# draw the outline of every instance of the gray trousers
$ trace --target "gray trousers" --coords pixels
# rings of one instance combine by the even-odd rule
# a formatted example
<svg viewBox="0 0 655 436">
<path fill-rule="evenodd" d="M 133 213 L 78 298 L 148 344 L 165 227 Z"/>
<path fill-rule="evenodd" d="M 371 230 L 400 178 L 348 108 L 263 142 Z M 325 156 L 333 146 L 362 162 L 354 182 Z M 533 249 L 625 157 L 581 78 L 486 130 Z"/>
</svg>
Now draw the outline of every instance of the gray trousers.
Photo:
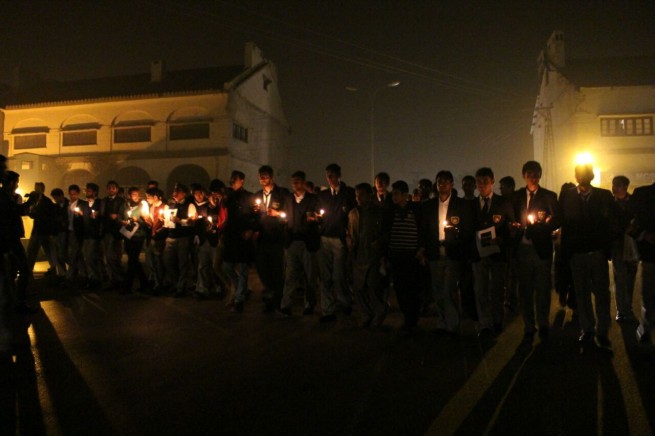
<svg viewBox="0 0 655 436">
<path fill-rule="evenodd" d="M 478 314 L 478 329 L 491 328 L 495 326 L 502 326 L 504 315 L 504 307 L 503 309 L 505 275 L 507 268 L 506 262 L 488 257 L 473 263 L 474 285 L 476 300 L 476 306 Z"/>
<path fill-rule="evenodd" d="M 154 288 L 159 289 L 164 283 L 164 272 L 163 253 L 166 241 L 150 239 L 148 242 L 145 250 L 146 254 L 146 261 L 149 271 L 150 277 L 154 283 Z"/>
<path fill-rule="evenodd" d="M 124 279 L 124 274 L 121 261 L 122 259 L 123 247 L 123 243 L 122 239 L 117 239 L 111 234 L 107 234 L 103 236 L 102 243 L 103 254 L 105 258 L 107 275 L 112 283 L 121 283 Z"/>
<path fill-rule="evenodd" d="M 315 273 L 313 270 L 313 261 L 314 253 L 309 252 L 304 241 L 293 241 L 285 250 L 285 278 L 282 301 L 280 307 L 283 309 L 290 309 L 293 303 L 293 292 L 297 289 L 304 288 L 305 292 L 304 306 L 313 308 L 316 304 L 316 293 L 315 289 L 312 285 L 312 277 Z"/>
<path fill-rule="evenodd" d="M 175 287 L 177 292 L 185 292 L 187 285 L 187 277 L 189 272 L 191 240 L 187 237 L 179 238 L 167 238 L 165 244 L 163 256 L 164 264 L 166 268 L 165 277 L 164 281 L 167 286 Z"/>
<path fill-rule="evenodd" d="M 68 257 L 68 231 L 63 231 L 56 234 L 52 239 L 52 243 L 51 254 L 56 270 L 57 276 L 62 277 L 66 277 L 66 270 L 67 272 L 66 264 Z"/>
<path fill-rule="evenodd" d="M 448 259 L 445 255 L 438 260 L 429 262 L 429 266 L 434 300 L 437 308 L 437 317 L 438 327 L 453 332 L 458 329 L 460 320 L 459 313 L 458 282 L 462 268 L 462 262 Z"/>
<path fill-rule="evenodd" d="M 73 280 L 79 277 L 87 277 L 86 269 L 82 253 L 82 241 L 78 240 L 73 231 L 68 231 L 67 248 L 68 251 L 67 256 L 67 265 L 66 278 L 69 280 Z"/>
<path fill-rule="evenodd" d="M 541 330 L 549 328 L 549 318 L 551 299 L 551 273 L 552 259 L 541 259 L 537 253 L 533 245 L 525 244 L 519 244 L 516 254 L 515 262 L 517 263 L 519 284 L 519 294 L 525 332 L 535 332 L 535 313 L 536 315 L 536 322 Z"/>
<path fill-rule="evenodd" d="M 574 253 L 570 261 L 581 330 L 585 333 L 596 333 L 600 335 L 607 335 L 611 325 L 610 308 L 609 269 L 607 258 L 602 250 L 585 253 Z M 595 304 L 592 303 L 592 293 L 595 298 Z M 594 318 L 594 307 L 595 305 L 596 318 Z"/>
<path fill-rule="evenodd" d="M 642 291 L 641 296 L 641 313 L 639 330 L 640 334 L 651 331 L 655 326 L 655 262 L 642 261 L 641 264 Z"/>
<path fill-rule="evenodd" d="M 241 263 L 223 262 L 223 269 L 225 274 L 229 279 L 231 283 L 233 291 L 235 303 L 245 303 L 246 295 L 248 288 L 248 283 L 249 263 Z"/>
<path fill-rule="evenodd" d="M 103 277 L 102 268 L 102 264 L 101 241 L 94 239 L 83 239 L 82 251 L 85 263 L 87 275 L 88 279 L 101 282 Z"/>
<path fill-rule="evenodd" d="M 330 315 L 335 313 L 338 303 L 344 308 L 350 308 L 352 305 L 352 297 L 350 293 L 346 279 L 346 263 L 347 251 L 345 245 L 339 238 L 325 237 L 321 237 L 321 247 L 318 254 L 319 258 L 320 275 L 321 283 L 321 301 L 322 311 L 324 315 Z"/>
<path fill-rule="evenodd" d="M 216 251 L 217 247 L 212 247 L 208 240 L 196 247 L 197 259 L 197 274 L 196 291 L 203 294 L 218 293 L 221 286 L 218 281 L 214 269 L 214 259 L 216 256 Z"/>
<path fill-rule="evenodd" d="M 615 301 L 618 315 L 625 316 L 629 316 L 633 315 L 632 305 L 633 301 L 633 296 L 638 266 L 638 261 L 624 259 L 624 241 L 620 240 L 615 243 L 612 250 L 612 269 L 614 281 L 614 285 Z"/>
</svg>

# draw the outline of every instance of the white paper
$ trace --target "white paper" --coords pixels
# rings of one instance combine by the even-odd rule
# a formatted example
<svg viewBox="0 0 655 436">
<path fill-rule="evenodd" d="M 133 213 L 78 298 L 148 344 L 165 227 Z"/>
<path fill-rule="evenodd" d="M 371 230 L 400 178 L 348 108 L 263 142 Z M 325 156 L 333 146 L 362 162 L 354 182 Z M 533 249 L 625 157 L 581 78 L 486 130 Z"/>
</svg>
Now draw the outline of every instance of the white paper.
<svg viewBox="0 0 655 436">
<path fill-rule="evenodd" d="M 175 228 L 175 224 L 171 219 L 171 218 L 176 216 L 177 212 L 177 209 L 166 209 L 165 211 L 164 218 L 165 216 L 164 227 L 167 228 L 173 229 Z"/>
<path fill-rule="evenodd" d="M 487 257 L 491 255 L 496 253 L 500 253 L 500 247 L 492 242 L 496 237 L 495 226 L 490 227 L 476 232 L 476 242 L 478 250 L 480 257 Z"/>
<path fill-rule="evenodd" d="M 133 223 L 133 227 L 130 231 L 126 226 L 122 226 L 120 230 L 119 231 L 122 235 L 128 239 L 131 239 L 132 237 L 136 232 L 139 228 L 139 224 L 137 223 Z"/>
</svg>

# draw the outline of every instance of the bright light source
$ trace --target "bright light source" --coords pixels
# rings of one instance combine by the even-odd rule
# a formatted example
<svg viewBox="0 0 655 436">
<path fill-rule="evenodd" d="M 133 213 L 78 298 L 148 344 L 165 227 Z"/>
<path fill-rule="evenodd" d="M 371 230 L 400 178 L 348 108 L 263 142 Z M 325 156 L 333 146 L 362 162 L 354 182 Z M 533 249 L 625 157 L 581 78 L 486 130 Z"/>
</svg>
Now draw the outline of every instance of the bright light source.
<svg viewBox="0 0 655 436">
<path fill-rule="evenodd" d="M 594 159 L 592 155 L 588 152 L 584 152 L 579 154 L 578 154 L 575 159 L 575 164 L 577 165 L 594 164 Z"/>
</svg>

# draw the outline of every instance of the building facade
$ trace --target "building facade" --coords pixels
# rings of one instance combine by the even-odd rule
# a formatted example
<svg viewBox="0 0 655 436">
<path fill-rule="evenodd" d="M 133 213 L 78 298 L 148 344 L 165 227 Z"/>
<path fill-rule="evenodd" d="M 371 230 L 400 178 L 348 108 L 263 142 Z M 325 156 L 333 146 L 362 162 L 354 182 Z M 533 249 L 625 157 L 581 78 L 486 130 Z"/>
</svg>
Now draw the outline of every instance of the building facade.
<svg viewBox="0 0 655 436">
<path fill-rule="evenodd" d="M 162 62 L 152 62 L 150 74 L 64 82 L 18 81 L 2 96 L 3 146 L 10 159 L 10 168 L 21 173 L 21 190 L 28 193 L 36 181 L 45 182 L 48 192 L 55 187 L 67 188 L 72 183 L 82 185 L 92 181 L 103 187 L 111 179 L 123 186 L 144 187 L 149 180 L 158 180 L 162 189 L 169 193 L 176 182 L 189 183 L 198 182 L 207 187 L 210 179 L 219 178 L 227 183 L 231 170 L 238 169 L 247 174 L 247 186 L 254 188 L 257 184 L 256 169 L 263 164 L 270 164 L 284 176 L 286 169 L 289 128 L 281 103 L 275 65 L 266 59 L 253 43 L 245 45 L 244 65 L 167 72 Z"/>
<path fill-rule="evenodd" d="M 650 184 L 655 180 L 655 138 L 653 122 L 655 115 L 655 57 L 610 58 L 600 59 L 570 60 L 565 57 L 564 32 L 554 31 L 538 58 L 538 68 L 540 87 L 535 107 L 532 126 L 534 158 L 543 164 L 544 170 L 542 183 L 557 192 L 564 182 L 574 182 L 574 167 L 576 163 L 589 162 L 594 163 L 596 176 L 594 182 L 597 186 L 609 187 L 614 176 L 625 175 L 632 180 L 631 187 Z"/>
</svg>

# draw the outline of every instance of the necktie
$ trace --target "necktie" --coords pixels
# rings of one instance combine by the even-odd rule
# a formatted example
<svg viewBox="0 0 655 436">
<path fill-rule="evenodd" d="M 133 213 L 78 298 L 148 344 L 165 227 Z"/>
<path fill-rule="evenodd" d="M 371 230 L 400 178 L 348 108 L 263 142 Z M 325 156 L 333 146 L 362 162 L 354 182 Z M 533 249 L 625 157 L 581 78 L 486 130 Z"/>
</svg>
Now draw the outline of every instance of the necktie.
<svg viewBox="0 0 655 436">
<path fill-rule="evenodd" d="M 489 211 L 489 198 L 487 197 L 486 198 L 485 196 L 484 201 L 483 211 L 486 215 Z"/>
<path fill-rule="evenodd" d="M 527 207 L 528 211 L 530 208 L 530 206 L 535 194 L 533 191 L 529 191 L 529 195 Z"/>
</svg>

